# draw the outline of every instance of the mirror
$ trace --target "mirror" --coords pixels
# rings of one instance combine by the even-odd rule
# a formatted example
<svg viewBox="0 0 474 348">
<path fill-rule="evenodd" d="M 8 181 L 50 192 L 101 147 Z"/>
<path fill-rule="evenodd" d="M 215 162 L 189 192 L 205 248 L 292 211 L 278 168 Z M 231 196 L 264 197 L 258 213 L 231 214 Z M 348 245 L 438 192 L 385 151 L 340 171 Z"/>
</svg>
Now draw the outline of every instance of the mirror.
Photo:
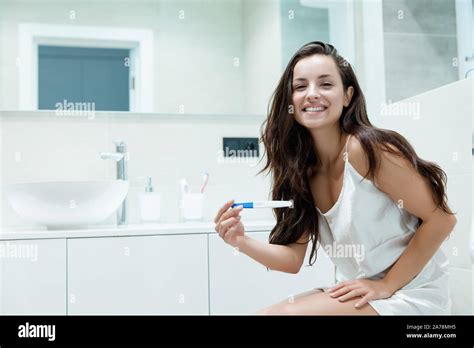
<svg viewBox="0 0 474 348">
<path fill-rule="evenodd" d="M 2 69 L 0 80 L 0 110 L 31 110 L 52 109 L 60 113 L 82 110 L 100 110 L 168 114 L 265 115 L 269 99 L 288 60 L 299 47 L 308 42 L 317 40 L 332 43 L 353 66 L 365 93 L 369 112 L 380 114 L 380 104 L 394 102 L 473 75 L 472 26 L 472 0 L 434 1 L 427 6 L 423 0 L 337 1 L 305 0 L 181 0 L 177 1 L 155 0 L 48 1 L 34 0 L 15 1 L 5 0 L 0 3 L 0 65 Z"/>
</svg>

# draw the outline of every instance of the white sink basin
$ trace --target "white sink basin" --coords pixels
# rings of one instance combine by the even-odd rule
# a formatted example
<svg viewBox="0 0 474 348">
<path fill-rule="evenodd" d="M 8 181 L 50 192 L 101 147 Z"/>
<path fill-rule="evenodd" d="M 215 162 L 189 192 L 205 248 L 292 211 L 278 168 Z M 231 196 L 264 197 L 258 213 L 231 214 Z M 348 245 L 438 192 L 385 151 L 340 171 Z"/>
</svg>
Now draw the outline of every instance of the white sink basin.
<svg viewBox="0 0 474 348">
<path fill-rule="evenodd" d="M 108 181 L 75 181 L 53 182 L 38 182 L 11 184 L 6 186 L 6 192 L 8 200 L 17 214 L 24 219 L 37 224 L 45 225 L 50 229 L 71 228 L 98 223 L 106 219 L 116 211 L 127 195 L 130 182 L 121 180 L 110 180 Z"/>
</svg>

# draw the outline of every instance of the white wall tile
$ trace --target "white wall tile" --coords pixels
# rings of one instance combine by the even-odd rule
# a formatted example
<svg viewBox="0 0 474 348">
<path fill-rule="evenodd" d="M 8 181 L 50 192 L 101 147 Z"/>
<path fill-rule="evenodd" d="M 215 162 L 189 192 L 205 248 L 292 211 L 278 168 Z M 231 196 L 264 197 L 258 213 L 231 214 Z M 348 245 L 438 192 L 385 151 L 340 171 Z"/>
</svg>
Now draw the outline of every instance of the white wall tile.
<svg viewBox="0 0 474 348">
<path fill-rule="evenodd" d="M 209 184 L 206 190 L 205 220 L 212 220 L 220 206 L 229 199 L 244 200 L 268 200 L 270 180 L 263 175 L 256 175 L 263 165 L 263 160 L 257 165 L 259 159 L 255 158 L 248 163 L 222 163 L 219 154 L 223 147 L 222 137 L 259 137 L 262 119 L 246 117 L 221 120 L 213 116 L 206 120 L 200 119 L 193 122 L 191 116 L 182 118 L 149 116 L 102 114 L 94 119 L 56 117 L 53 112 L 41 112 L 36 120 L 33 116 L 22 117 L 22 112 L 4 112 L 8 115 L 2 118 L 2 154 L 3 162 L 2 175 L 4 184 L 26 181 L 87 180 L 116 179 L 116 162 L 100 159 L 99 153 L 104 151 L 111 152 L 115 151 L 113 140 L 123 140 L 127 143 L 130 156 L 128 171 L 131 187 L 128 198 L 131 223 L 139 223 L 138 193 L 144 191 L 146 176 L 153 176 L 155 190 L 162 193 L 162 221 L 174 222 L 179 220 L 179 180 L 185 177 L 194 190 L 202 184 L 202 172 L 210 172 Z M 12 210 L 3 196 L 3 225 L 25 225 Z M 244 220 L 272 218 L 271 210 L 246 211 L 243 215 Z M 15 152 L 21 153 L 21 161 L 16 162 Z M 107 222 L 114 223 L 113 216 Z M 263 147 L 259 153 L 263 157 Z"/>
</svg>

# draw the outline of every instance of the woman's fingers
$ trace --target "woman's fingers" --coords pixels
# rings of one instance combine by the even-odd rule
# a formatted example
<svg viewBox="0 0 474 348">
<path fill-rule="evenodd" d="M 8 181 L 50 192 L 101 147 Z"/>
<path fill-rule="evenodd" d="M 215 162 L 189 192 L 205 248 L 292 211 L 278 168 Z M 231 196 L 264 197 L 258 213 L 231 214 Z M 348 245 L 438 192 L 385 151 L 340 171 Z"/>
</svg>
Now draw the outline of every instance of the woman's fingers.
<svg viewBox="0 0 474 348">
<path fill-rule="evenodd" d="M 357 288 L 357 286 L 353 285 L 348 285 L 341 288 L 336 291 L 332 292 L 330 295 L 331 297 L 336 298 L 347 293 L 355 288 Z"/>
<path fill-rule="evenodd" d="M 356 288 L 358 289 L 354 289 L 346 294 L 338 298 L 338 300 L 342 302 L 350 299 L 357 296 L 365 295 L 366 293 L 366 291 L 365 290 L 361 288 Z"/>
<path fill-rule="evenodd" d="M 223 239 L 228 231 L 240 221 L 241 217 L 239 215 L 243 208 L 243 206 L 238 206 L 234 208 L 230 208 L 234 202 L 234 200 L 230 200 L 223 205 L 219 210 L 214 220 L 216 224 L 215 229 L 217 233 L 218 231 L 219 236 Z"/>
<path fill-rule="evenodd" d="M 343 287 L 352 283 L 352 281 L 343 281 L 345 282 L 341 282 L 337 284 L 328 290 L 328 292 L 333 292 Z"/>
<path fill-rule="evenodd" d="M 220 225 L 218 231 L 220 237 L 223 238 L 228 230 L 233 226 L 240 221 L 240 217 L 232 217 L 224 221 L 219 224 Z"/>
<path fill-rule="evenodd" d="M 232 208 L 230 209 L 223 214 L 222 215 L 220 220 L 223 221 L 228 219 L 232 217 L 238 217 L 243 208 L 242 206 L 238 206 L 234 208 Z"/>
<path fill-rule="evenodd" d="M 242 206 L 237 206 L 239 207 L 232 208 L 220 216 L 220 218 L 217 222 L 215 228 L 216 231 L 219 231 L 221 223 L 224 221 L 225 221 L 232 217 L 238 217 L 243 208 Z"/>
<path fill-rule="evenodd" d="M 227 211 L 231 206 L 234 202 L 234 200 L 229 200 L 231 201 L 227 201 L 219 210 L 214 220 L 215 223 L 218 223 L 223 213 Z"/>
<path fill-rule="evenodd" d="M 363 296 L 361 300 L 354 305 L 356 306 L 354 307 L 359 308 L 367 303 L 371 298 L 371 293 L 368 293 L 364 296 Z"/>
</svg>

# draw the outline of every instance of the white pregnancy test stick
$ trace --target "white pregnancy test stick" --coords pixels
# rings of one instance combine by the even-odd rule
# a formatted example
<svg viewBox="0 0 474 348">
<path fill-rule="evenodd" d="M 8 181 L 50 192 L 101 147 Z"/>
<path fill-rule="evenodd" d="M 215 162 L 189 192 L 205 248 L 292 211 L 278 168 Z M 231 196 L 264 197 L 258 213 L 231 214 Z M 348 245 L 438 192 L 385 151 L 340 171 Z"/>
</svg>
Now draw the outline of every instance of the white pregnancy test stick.
<svg viewBox="0 0 474 348">
<path fill-rule="evenodd" d="M 285 201 L 278 201 L 274 200 L 276 201 L 264 201 L 242 202 L 237 202 L 232 205 L 232 208 L 239 206 L 243 206 L 244 209 L 266 208 L 293 208 L 293 200 Z"/>
</svg>

